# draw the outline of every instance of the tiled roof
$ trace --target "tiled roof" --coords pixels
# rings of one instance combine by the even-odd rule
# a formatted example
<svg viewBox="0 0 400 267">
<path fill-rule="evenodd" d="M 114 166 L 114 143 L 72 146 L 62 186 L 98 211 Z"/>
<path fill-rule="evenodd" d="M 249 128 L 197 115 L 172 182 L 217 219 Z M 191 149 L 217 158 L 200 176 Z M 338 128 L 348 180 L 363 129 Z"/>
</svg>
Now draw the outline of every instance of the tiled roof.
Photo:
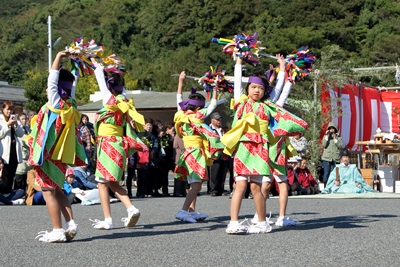
<svg viewBox="0 0 400 267">
<path fill-rule="evenodd" d="M 25 102 L 28 100 L 27 99 L 24 95 L 24 91 L 25 91 L 23 87 L 7 85 L 0 83 L 0 101 L 2 101 L 9 100 L 14 102 L 17 101 L 21 102 Z"/>
</svg>

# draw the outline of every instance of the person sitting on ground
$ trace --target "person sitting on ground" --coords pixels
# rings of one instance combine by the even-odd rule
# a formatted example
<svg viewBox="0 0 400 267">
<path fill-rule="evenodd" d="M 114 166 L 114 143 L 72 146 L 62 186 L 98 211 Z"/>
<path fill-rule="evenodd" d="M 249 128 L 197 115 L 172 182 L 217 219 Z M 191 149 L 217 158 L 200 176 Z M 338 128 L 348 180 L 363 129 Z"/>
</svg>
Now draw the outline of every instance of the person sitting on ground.
<svg viewBox="0 0 400 267">
<path fill-rule="evenodd" d="M 350 164 L 349 150 L 343 149 L 341 153 L 341 163 L 331 172 L 325 189 L 321 192 L 325 194 L 334 193 L 358 193 L 379 192 L 375 190 L 365 182 L 361 174 L 357 168 L 355 164 Z"/>
<path fill-rule="evenodd" d="M 298 159 L 299 158 L 295 156 L 289 158 L 287 164 L 287 176 L 289 188 L 289 196 L 295 196 L 300 195 L 301 187 L 301 186 L 298 181 L 297 174 L 295 171 L 298 166 L 300 163 Z"/>
<path fill-rule="evenodd" d="M 317 194 L 318 192 L 318 184 L 317 182 L 312 175 L 310 171 L 307 167 L 307 161 L 306 159 L 302 159 L 300 163 L 299 167 L 296 168 L 295 172 L 297 176 L 298 181 L 302 188 L 301 189 L 301 194 L 308 194 L 306 195 L 313 194 Z"/>
<path fill-rule="evenodd" d="M 97 188 L 97 183 L 95 180 L 95 175 L 91 174 L 90 169 L 86 166 L 83 166 L 79 167 L 74 167 L 73 170 L 75 177 L 75 181 L 80 189 L 84 190 Z"/>
<path fill-rule="evenodd" d="M 35 180 L 36 170 L 32 169 L 27 172 L 27 181 L 26 200 L 26 204 L 27 206 L 38 205 L 46 205 L 46 203 L 43 196 L 41 187 L 38 184 Z"/>
<path fill-rule="evenodd" d="M 70 166 L 67 170 L 65 179 L 64 184 L 63 191 L 64 193 L 67 197 L 71 205 L 74 202 L 75 196 L 76 193 L 80 193 L 81 190 L 79 189 L 78 185 L 75 181 L 75 176 L 74 171 Z"/>
</svg>

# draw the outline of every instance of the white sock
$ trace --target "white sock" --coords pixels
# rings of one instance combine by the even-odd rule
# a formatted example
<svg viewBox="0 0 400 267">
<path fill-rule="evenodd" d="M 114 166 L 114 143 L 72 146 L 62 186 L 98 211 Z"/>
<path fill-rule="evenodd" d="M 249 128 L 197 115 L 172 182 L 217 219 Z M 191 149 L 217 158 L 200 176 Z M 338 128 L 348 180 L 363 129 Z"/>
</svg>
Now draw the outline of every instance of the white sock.
<svg viewBox="0 0 400 267">
<path fill-rule="evenodd" d="M 104 221 L 108 223 L 112 224 L 112 218 L 105 218 L 105 220 Z"/>
<path fill-rule="evenodd" d="M 61 233 L 65 231 L 63 228 L 59 229 L 57 229 L 53 228 L 53 232 L 57 232 Z"/>
<path fill-rule="evenodd" d="M 257 225 L 264 226 L 266 223 L 266 221 L 262 222 L 258 222 Z"/>
<path fill-rule="evenodd" d="M 131 206 L 127 209 L 128 214 L 130 212 L 132 212 L 136 210 L 138 209 L 133 205 Z"/>
<path fill-rule="evenodd" d="M 74 220 L 72 218 L 70 221 L 66 222 L 67 227 L 69 224 L 75 224 Z"/>
<path fill-rule="evenodd" d="M 284 216 L 280 216 L 279 215 L 278 220 L 283 220 L 284 218 Z"/>
<path fill-rule="evenodd" d="M 237 221 L 230 221 L 230 223 L 228 224 L 235 225 L 239 224 L 239 222 Z"/>
</svg>

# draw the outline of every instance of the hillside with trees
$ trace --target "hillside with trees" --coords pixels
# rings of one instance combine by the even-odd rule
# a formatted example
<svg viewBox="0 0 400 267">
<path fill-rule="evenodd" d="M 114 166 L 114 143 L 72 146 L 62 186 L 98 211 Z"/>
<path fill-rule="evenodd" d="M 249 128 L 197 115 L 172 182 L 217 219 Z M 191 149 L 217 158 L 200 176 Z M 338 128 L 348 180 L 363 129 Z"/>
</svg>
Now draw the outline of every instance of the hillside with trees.
<svg viewBox="0 0 400 267">
<path fill-rule="evenodd" d="M 52 15 L 52 28 L 54 40 L 61 35 L 63 41 L 54 48 L 53 55 L 73 41 L 75 37 L 81 35 L 94 40 L 105 47 L 106 54 L 115 53 L 124 61 L 127 69 L 126 78 L 129 82 L 126 89 L 150 89 L 157 91 L 174 91 L 177 83 L 176 79 L 169 77 L 173 73 L 178 73 L 184 69 L 189 75 L 200 76 L 211 66 L 219 65 L 231 75 L 234 62 L 221 52 L 222 47 L 210 42 L 212 37 L 225 37 L 230 38 L 239 33 L 252 34 L 257 31 L 267 52 L 271 54 L 280 53 L 287 54 L 303 46 L 309 46 L 318 58 L 314 68 L 319 68 L 324 79 L 334 78 L 339 80 L 348 79 L 358 80 L 377 86 L 393 86 L 395 70 L 376 72 L 353 73 L 348 69 L 360 67 L 393 66 L 398 62 L 400 34 L 400 5 L 399 1 L 381 0 L 377 1 L 369 0 L 304 1 L 298 0 L 279 1 L 275 0 L 221 0 L 217 1 L 201 0 L 155 0 L 149 1 L 129 0 L 66 0 L 52 1 L 48 0 L 34 1 L 15 0 L 2 2 L 0 26 L 0 79 L 14 85 L 23 85 L 25 81 L 47 76 L 47 16 Z M 95 90 L 95 83 L 90 76 L 79 85 L 77 96 L 80 102 L 88 102 L 88 94 Z M 311 86 L 311 77 L 306 81 L 296 84 L 294 92 L 309 91 Z M 262 59 L 261 67 L 267 68 L 274 60 Z M 247 66 L 249 73 L 253 66 Z"/>
</svg>

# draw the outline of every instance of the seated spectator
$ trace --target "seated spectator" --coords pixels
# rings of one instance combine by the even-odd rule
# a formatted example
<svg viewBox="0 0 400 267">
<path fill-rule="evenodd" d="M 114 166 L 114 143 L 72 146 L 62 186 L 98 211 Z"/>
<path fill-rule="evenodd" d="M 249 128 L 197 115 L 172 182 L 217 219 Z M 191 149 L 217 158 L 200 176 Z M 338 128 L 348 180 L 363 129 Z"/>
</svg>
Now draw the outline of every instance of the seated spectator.
<svg viewBox="0 0 400 267">
<path fill-rule="evenodd" d="M 20 205 L 25 203 L 25 201 L 23 198 L 25 194 L 24 190 L 19 189 L 17 190 L 12 190 L 8 185 L 6 182 L 7 180 L 7 172 L 5 168 L 4 170 L 4 161 L 0 156 L 0 178 L 1 176 L 0 183 L 0 202 L 4 203 L 6 205 Z"/>
<path fill-rule="evenodd" d="M 301 194 L 317 194 L 318 192 L 318 184 L 307 167 L 307 161 L 306 159 L 302 159 L 300 163 L 300 166 L 296 168 L 295 173 L 297 174 L 297 178 L 299 183 L 301 187 Z"/>
<path fill-rule="evenodd" d="M 46 203 L 43 196 L 41 189 L 41 187 L 36 183 L 35 178 L 35 170 L 31 169 L 33 170 L 28 171 L 27 176 L 27 180 L 26 201 L 26 205 L 30 206 L 35 205 L 45 205 Z"/>
<path fill-rule="evenodd" d="M 292 196 L 300 195 L 301 187 L 298 181 L 297 177 L 297 173 L 295 173 L 295 170 L 299 164 L 297 157 L 292 157 L 288 159 L 287 170 L 287 178 L 289 189 L 289 196 L 294 195 Z"/>
<path fill-rule="evenodd" d="M 297 135 L 289 137 L 290 142 L 291 144 L 297 152 L 299 156 L 305 157 L 307 150 L 307 146 L 308 144 L 306 138 L 299 133 Z"/>
<path fill-rule="evenodd" d="M 378 192 L 366 183 L 365 182 L 361 174 L 355 164 L 349 164 L 350 160 L 349 153 L 347 149 L 343 149 L 341 153 L 341 163 L 331 172 L 326 186 L 322 193 L 326 194 L 333 193 L 359 193 Z"/>
<path fill-rule="evenodd" d="M 75 175 L 73 169 L 70 167 L 68 167 L 64 183 L 63 191 L 66 196 L 71 204 L 73 203 L 75 198 L 75 194 L 80 193 L 81 193 L 82 190 L 79 189 L 78 185 L 75 181 Z"/>
<path fill-rule="evenodd" d="M 75 181 L 80 189 L 85 190 L 89 189 L 93 189 L 97 188 L 97 183 L 95 180 L 95 175 L 91 173 L 88 167 L 84 166 L 85 167 L 74 167 L 73 170 L 75 177 Z"/>
</svg>

